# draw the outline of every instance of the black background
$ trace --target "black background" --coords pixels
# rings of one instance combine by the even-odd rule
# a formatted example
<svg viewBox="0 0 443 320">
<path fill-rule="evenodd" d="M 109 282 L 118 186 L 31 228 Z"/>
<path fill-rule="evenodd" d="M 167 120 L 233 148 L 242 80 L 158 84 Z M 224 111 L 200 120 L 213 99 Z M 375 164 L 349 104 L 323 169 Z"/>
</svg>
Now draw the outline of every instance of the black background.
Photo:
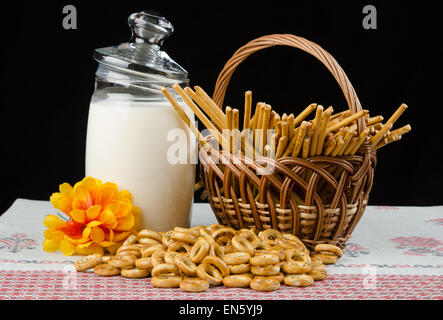
<svg viewBox="0 0 443 320">
<path fill-rule="evenodd" d="M 198 2 L 120 1 L 67 1 L 28 3 L 18 2 L 2 9 L 1 92 L 1 151 L 0 212 L 6 210 L 17 197 L 47 200 L 62 182 L 76 183 L 84 176 L 85 141 L 89 100 L 94 88 L 94 74 L 98 64 L 92 59 L 93 49 L 126 42 L 131 35 L 126 22 L 130 13 L 148 9 L 158 10 L 174 24 L 175 32 L 163 45 L 168 54 L 189 72 L 192 85 L 200 85 L 211 94 L 220 69 L 238 47 L 259 36 L 275 33 L 292 33 L 313 40 L 331 53 L 343 67 L 357 92 L 364 108 L 371 110 L 371 115 L 382 114 L 387 119 L 403 101 L 410 107 L 397 123 L 397 127 L 410 123 L 413 130 L 400 141 L 380 150 L 373 189 L 370 199 L 371 205 L 443 205 L 441 188 L 443 159 L 441 151 L 442 125 L 441 37 L 442 31 L 439 12 L 432 4 L 421 1 L 409 5 L 399 1 L 363 1 L 320 1 L 256 2 Z M 319 62 L 302 51 L 285 47 L 275 47 L 252 55 L 237 70 L 232 79 L 225 103 L 238 108 L 242 107 L 244 90 L 253 90 L 253 101 L 266 101 L 280 112 L 297 113 L 313 101 L 342 111 L 346 108 L 345 100 L 333 78 Z M 62 28 L 63 7 L 69 4 L 76 6 L 78 15 L 78 30 L 66 30 Z M 372 3 L 377 9 L 377 30 L 365 30 L 362 26 L 363 6 Z"/>
</svg>

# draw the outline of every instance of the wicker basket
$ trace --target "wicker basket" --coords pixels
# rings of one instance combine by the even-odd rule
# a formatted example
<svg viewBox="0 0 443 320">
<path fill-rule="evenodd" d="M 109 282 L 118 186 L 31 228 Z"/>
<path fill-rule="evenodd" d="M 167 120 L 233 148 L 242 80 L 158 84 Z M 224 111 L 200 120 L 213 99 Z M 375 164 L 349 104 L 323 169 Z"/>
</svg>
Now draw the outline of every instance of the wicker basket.
<svg viewBox="0 0 443 320">
<path fill-rule="evenodd" d="M 310 248 L 320 243 L 331 243 L 343 248 L 364 212 L 372 185 L 376 158 L 367 143 L 362 145 L 355 155 L 339 157 L 316 156 L 306 159 L 291 157 L 280 158 L 275 161 L 269 158 L 262 158 L 253 160 L 240 156 L 228 155 L 231 161 L 222 165 L 207 161 L 205 153 L 200 153 L 200 174 L 204 182 L 212 209 L 219 223 L 237 229 L 254 227 L 260 230 L 271 228 L 296 235 Z M 326 66 L 340 85 L 352 114 L 363 109 L 353 88 L 344 72 L 333 57 L 318 45 L 303 38 L 288 34 L 275 34 L 258 38 L 241 47 L 226 64 L 218 77 L 213 97 L 218 106 L 222 107 L 227 86 L 236 67 L 251 54 L 259 50 L 278 45 L 283 45 L 298 48 L 314 56 Z M 273 175 L 257 175 L 257 170 L 264 162 L 276 167 Z M 216 150 L 212 150 L 211 158 L 215 156 L 221 159 L 227 155 Z M 293 190 L 303 200 L 302 204 L 296 202 L 290 195 Z M 359 133 L 367 127 L 365 123 L 361 118 L 357 124 Z"/>
</svg>

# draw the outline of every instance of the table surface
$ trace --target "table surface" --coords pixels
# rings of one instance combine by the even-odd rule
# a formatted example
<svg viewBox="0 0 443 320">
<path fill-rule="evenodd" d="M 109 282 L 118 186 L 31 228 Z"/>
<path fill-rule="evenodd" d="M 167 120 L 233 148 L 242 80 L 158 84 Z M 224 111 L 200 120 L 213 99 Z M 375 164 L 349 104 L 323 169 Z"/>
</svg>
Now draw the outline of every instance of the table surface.
<svg viewBox="0 0 443 320">
<path fill-rule="evenodd" d="M 220 286 L 198 294 L 191 294 L 178 289 L 160 289 L 152 287 L 150 278 L 144 279 L 128 279 L 121 277 L 106 278 L 97 276 L 92 272 L 76 273 L 72 265 L 77 256 L 64 256 L 60 253 L 47 253 L 42 250 L 43 232 L 45 228 L 42 223 L 45 215 L 57 213 L 48 201 L 17 199 L 14 203 L 0 218 L 0 299 L 193 299 L 248 299 L 252 300 L 267 299 L 410 299 L 443 299 L 443 207 L 405 207 L 369 206 L 355 230 L 344 251 L 344 255 L 337 264 L 327 267 L 328 278 L 309 287 L 301 288 L 282 286 L 280 290 L 268 293 L 257 292 L 250 289 L 236 289 Z M 208 204 L 194 204 L 191 225 L 206 225 L 217 222 Z"/>
</svg>

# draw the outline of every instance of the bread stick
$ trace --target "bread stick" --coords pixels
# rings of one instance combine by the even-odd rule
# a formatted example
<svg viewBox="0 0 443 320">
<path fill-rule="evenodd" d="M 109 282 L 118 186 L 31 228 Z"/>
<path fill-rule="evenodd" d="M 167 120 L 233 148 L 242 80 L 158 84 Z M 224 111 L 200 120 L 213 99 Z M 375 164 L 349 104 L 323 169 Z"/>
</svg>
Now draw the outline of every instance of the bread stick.
<svg viewBox="0 0 443 320">
<path fill-rule="evenodd" d="M 410 131 L 411 131 L 411 126 L 408 124 L 398 129 L 391 131 L 391 135 L 402 135 Z"/>
<path fill-rule="evenodd" d="M 252 92 L 250 91 L 246 91 L 245 94 L 245 98 L 244 109 L 245 107 L 244 114 L 243 129 L 248 129 L 250 126 L 251 109 L 252 105 Z"/>
<path fill-rule="evenodd" d="M 257 129 L 257 125 L 259 112 L 262 103 L 260 102 L 259 101 L 256 105 L 256 106 L 253 117 L 251 119 L 250 124 L 252 131 L 253 136 L 255 135 L 254 131 Z"/>
<path fill-rule="evenodd" d="M 326 112 L 327 112 L 331 114 L 331 116 L 334 111 L 334 108 L 331 106 L 328 107 L 328 108 L 323 111 Z"/>
<path fill-rule="evenodd" d="M 282 121 L 288 122 L 288 116 L 285 112 L 282 116 Z"/>
<path fill-rule="evenodd" d="M 318 107 L 317 105 L 316 113 L 315 117 L 313 121 L 313 132 L 310 147 L 310 156 L 312 156 L 316 155 L 317 147 L 317 143 L 321 129 L 321 120 L 323 116 L 323 110 L 324 110 L 323 106 L 319 105 Z"/>
<path fill-rule="evenodd" d="M 393 125 L 398 119 L 406 110 L 408 108 L 406 104 L 402 104 L 387 121 L 386 124 L 386 125 L 390 123 Z"/>
<path fill-rule="evenodd" d="M 337 123 L 327 128 L 327 132 L 330 132 L 335 131 L 347 125 L 361 117 L 365 115 L 366 113 L 365 109 L 360 111 L 350 116 L 345 118 Z"/>
<path fill-rule="evenodd" d="M 256 125 L 254 132 L 254 139 L 258 144 L 255 145 L 256 148 L 258 148 L 261 140 L 262 126 L 264 109 L 265 105 L 264 103 L 260 103 L 258 106 L 257 122 Z"/>
<path fill-rule="evenodd" d="M 269 121 L 271 111 L 271 107 L 269 105 L 265 105 L 263 109 L 263 117 L 261 129 L 262 130 L 261 133 L 260 145 L 259 150 L 264 153 L 264 148 L 267 142 L 267 132 Z"/>
<path fill-rule="evenodd" d="M 237 154 L 240 150 L 241 144 L 240 140 L 239 121 L 239 110 L 237 109 L 233 109 L 232 112 L 232 136 L 233 144 L 232 146 L 233 150 L 233 154 Z"/>
<path fill-rule="evenodd" d="M 343 155 L 349 155 L 355 146 L 359 138 L 360 137 L 353 137 L 350 142 L 345 149 L 343 153 Z"/>
<path fill-rule="evenodd" d="M 207 104 L 207 108 L 211 109 L 215 115 L 217 119 L 218 119 L 222 124 L 225 119 L 225 116 L 223 112 L 220 107 L 215 104 L 215 103 L 207 94 L 202 88 L 198 86 L 194 86 L 195 93 L 202 98 L 205 103 Z"/>
<path fill-rule="evenodd" d="M 311 127 L 311 123 L 307 122 L 308 121 L 303 121 L 300 126 L 298 132 L 296 142 L 295 144 L 291 155 L 294 157 L 298 157 L 299 154 L 302 147 L 307 130 L 310 125 Z"/>
<path fill-rule="evenodd" d="M 207 145 L 207 143 L 204 139 L 204 138 L 195 125 L 191 122 L 189 118 L 179 104 L 174 98 L 170 92 L 164 87 L 163 86 L 161 90 L 174 109 L 180 117 L 190 129 L 192 133 L 196 136 L 199 142 L 203 145 Z M 219 132 L 219 131 L 215 129 L 213 134 L 217 135 L 217 137 L 222 143 L 222 144 L 226 145 L 222 136 Z"/>
<path fill-rule="evenodd" d="M 226 121 L 226 119 L 222 119 L 222 120 L 215 114 L 212 108 L 208 107 L 207 103 L 199 96 L 189 87 L 185 87 L 184 90 L 197 104 L 208 116 L 211 121 L 221 130 L 225 129 Z"/>
<path fill-rule="evenodd" d="M 288 137 L 288 125 L 287 121 L 283 121 L 283 119 L 280 123 L 281 127 L 282 135 L 281 133 L 282 137 Z"/>
<path fill-rule="evenodd" d="M 281 120 L 280 116 L 277 114 L 275 114 L 273 120 L 274 118 L 274 122 L 273 126 L 276 131 L 279 131 L 279 126 L 278 124 Z"/>
<path fill-rule="evenodd" d="M 386 145 L 395 141 L 401 140 L 402 136 L 397 134 L 389 138 L 386 138 L 385 141 L 379 143 L 375 148 L 375 150 L 376 150 Z"/>
<path fill-rule="evenodd" d="M 268 124 L 268 129 L 274 129 L 274 117 L 276 113 L 274 113 L 276 112 L 272 110 L 272 109 L 271 107 L 271 111 Z"/>
<path fill-rule="evenodd" d="M 355 133 L 355 128 L 349 128 L 346 133 L 344 138 L 344 144 L 340 149 L 337 155 L 340 156 L 342 156 L 346 148 L 351 141 L 351 140 Z"/>
<path fill-rule="evenodd" d="M 297 135 L 293 135 L 293 136 L 285 150 L 282 156 L 283 157 L 289 156 L 292 152 L 295 145 L 297 139 Z"/>
<path fill-rule="evenodd" d="M 340 134 L 337 138 L 336 145 L 334 149 L 330 155 L 334 157 L 337 156 L 339 151 L 340 151 L 345 142 L 344 141 L 343 137 Z"/>
<path fill-rule="evenodd" d="M 175 84 L 174 83 L 173 88 L 182 98 L 185 102 L 187 104 L 197 117 L 203 123 L 207 129 L 212 130 L 217 130 L 217 129 L 214 125 L 206 116 L 201 110 L 192 100 L 185 92 L 180 86 L 179 84 Z"/>
<path fill-rule="evenodd" d="M 321 155 L 323 150 L 323 146 L 325 141 L 326 131 L 327 127 L 331 114 L 333 111 L 332 107 L 328 107 L 323 113 L 322 119 L 320 124 L 321 128 L 317 142 L 316 155 Z"/>
<path fill-rule="evenodd" d="M 233 115 L 232 126 L 233 129 L 239 129 L 239 110 L 237 109 L 233 109 L 232 111 Z"/>
<path fill-rule="evenodd" d="M 233 139 L 231 135 L 232 133 L 233 125 L 232 127 L 233 121 L 233 116 L 232 109 L 230 106 L 226 106 L 225 110 L 226 116 L 226 122 L 225 126 L 226 130 L 223 130 L 223 133 L 228 141 L 229 141 L 229 152 L 231 152 L 232 154 L 233 148 Z"/>
<path fill-rule="evenodd" d="M 287 122 L 288 122 L 288 135 L 290 141 L 293 137 L 294 133 L 294 121 L 295 119 L 293 114 L 289 114 Z"/>
<path fill-rule="evenodd" d="M 286 136 L 284 136 L 280 138 L 277 145 L 277 149 L 275 159 L 276 159 L 280 158 L 284 151 L 286 147 L 288 141 L 288 137 Z"/>
<path fill-rule="evenodd" d="M 296 126 L 304 120 L 310 114 L 314 111 L 317 105 L 318 104 L 311 104 L 301 112 L 294 120 L 294 126 Z"/>
<path fill-rule="evenodd" d="M 371 148 L 375 148 L 375 147 L 387 132 L 392 128 L 393 124 L 392 122 L 390 123 L 386 123 L 383 127 L 377 134 L 372 137 L 370 141 L 371 143 Z"/>
<path fill-rule="evenodd" d="M 312 140 L 313 128 L 311 123 L 311 126 L 309 126 L 306 133 L 305 138 L 303 142 L 302 153 L 302 157 L 306 158 L 309 157 L 310 145 Z M 307 147 L 307 150 L 304 149 Z M 305 139 L 308 138 L 310 139 Z"/>
<path fill-rule="evenodd" d="M 276 153 L 276 140 L 275 133 L 271 138 L 271 139 L 265 147 L 265 156 L 266 156 L 272 159 L 275 159 Z"/>
<path fill-rule="evenodd" d="M 256 129 L 262 129 L 263 118 L 265 105 L 264 103 L 260 103 L 257 110 L 258 114 Z"/>
<path fill-rule="evenodd" d="M 277 124 L 277 122 L 280 121 L 280 117 L 277 112 L 276 113 L 273 109 L 271 112 L 270 125 L 271 127 L 275 129 L 275 128 Z M 271 122 L 272 119 L 272 124 Z M 277 120 L 278 118 L 278 121 Z"/>
<path fill-rule="evenodd" d="M 331 115 L 331 120 L 334 120 L 338 118 L 342 118 L 341 119 L 350 115 L 351 115 L 351 111 L 349 109 L 335 114 L 333 115 Z"/>
<path fill-rule="evenodd" d="M 378 123 L 382 122 L 384 119 L 384 117 L 380 115 L 373 117 L 368 119 L 367 121 L 367 125 L 370 126 L 375 124 Z"/>
<path fill-rule="evenodd" d="M 353 149 L 351 150 L 350 154 L 353 155 L 357 152 L 360 147 L 367 138 L 369 133 L 369 129 L 367 127 L 365 130 L 361 132 L 355 145 Z"/>
<path fill-rule="evenodd" d="M 335 148 L 336 146 L 336 139 L 333 137 L 329 137 L 325 147 L 324 155 L 327 156 L 329 156 Z"/>
<path fill-rule="evenodd" d="M 379 123 L 368 126 L 368 129 L 369 127 L 371 133 L 378 132 L 382 127 L 383 129 L 383 125 L 380 121 Z"/>
<path fill-rule="evenodd" d="M 311 137 L 306 135 L 303 141 L 302 154 L 302 158 L 304 159 L 308 158 L 310 149 L 310 145 Z"/>
<path fill-rule="evenodd" d="M 233 126 L 232 128 L 233 121 L 232 123 L 233 118 L 232 109 L 230 106 L 226 106 L 225 110 L 226 116 L 226 123 L 225 125 L 226 129 L 231 130 L 232 130 Z"/>
</svg>

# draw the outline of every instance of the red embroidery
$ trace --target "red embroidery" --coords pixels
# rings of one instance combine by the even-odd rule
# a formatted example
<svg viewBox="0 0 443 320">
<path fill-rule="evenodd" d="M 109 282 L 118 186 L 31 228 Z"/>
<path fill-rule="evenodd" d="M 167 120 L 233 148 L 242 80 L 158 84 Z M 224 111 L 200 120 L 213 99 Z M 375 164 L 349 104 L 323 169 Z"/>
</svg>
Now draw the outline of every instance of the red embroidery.
<svg viewBox="0 0 443 320">
<path fill-rule="evenodd" d="M 430 219 L 432 220 L 427 220 L 424 222 L 428 223 L 432 223 L 436 226 L 443 226 L 443 219 Z"/>
<path fill-rule="evenodd" d="M 75 273 L 77 285 L 73 290 L 65 289 L 62 284 L 68 273 L 52 271 L 0 271 L 0 299 L 144 299 L 170 300 L 175 299 L 195 299 L 220 300 L 227 299 L 240 300 L 245 299 L 264 300 L 279 300 L 318 299 L 322 300 L 349 299 L 443 299 L 443 275 L 376 275 L 376 287 L 372 289 L 365 289 L 364 284 L 366 275 L 359 274 L 331 275 L 324 281 L 315 282 L 312 286 L 304 288 L 282 286 L 280 290 L 268 293 L 256 292 L 250 289 L 235 289 L 222 286 L 213 288 L 198 295 L 187 293 L 179 289 L 167 289 L 153 288 L 150 279 L 127 279 L 122 277 L 104 278 L 90 272 L 84 273 Z"/>
<path fill-rule="evenodd" d="M 389 240 L 398 244 L 395 248 L 402 249 L 408 249 L 405 251 L 403 251 L 403 254 L 409 255 L 424 256 L 428 255 L 437 256 L 443 256 L 442 245 L 443 247 L 443 242 L 439 241 L 438 239 L 412 236 L 410 237 L 398 237 Z"/>
<path fill-rule="evenodd" d="M 15 253 L 22 251 L 24 249 L 34 249 L 40 245 L 37 242 L 32 239 L 27 238 L 27 235 L 23 233 L 16 233 L 11 236 L 12 237 L 1 238 L 0 241 L 0 249 L 5 249 L 10 252 Z"/>
<path fill-rule="evenodd" d="M 358 244 L 354 243 L 347 243 L 346 246 L 343 251 L 343 254 L 350 257 L 357 257 L 361 255 L 362 254 L 370 254 L 369 249 L 366 248 Z"/>
</svg>

